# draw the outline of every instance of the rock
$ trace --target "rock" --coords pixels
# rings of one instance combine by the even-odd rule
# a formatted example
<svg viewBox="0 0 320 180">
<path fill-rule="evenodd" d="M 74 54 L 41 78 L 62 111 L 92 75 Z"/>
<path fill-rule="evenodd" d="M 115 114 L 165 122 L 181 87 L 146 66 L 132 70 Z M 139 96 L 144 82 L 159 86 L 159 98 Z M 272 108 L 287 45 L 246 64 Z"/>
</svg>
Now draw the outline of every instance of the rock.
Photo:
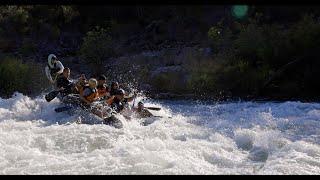
<svg viewBox="0 0 320 180">
<path fill-rule="evenodd" d="M 142 52 L 141 55 L 147 57 L 156 57 L 160 55 L 160 52 L 158 51 L 144 51 L 146 52 Z"/>
<path fill-rule="evenodd" d="M 156 93 L 158 94 L 153 94 L 152 98 L 153 96 L 153 98 L 162 99 L 191 99 L 195 97 L 193 94 L 183 94 L 167 93 Z"/>
<path fill-rule="evenodd" d="M 151 78 L 154 78 L 162 73 L 184 73 L 184 68 L 183 70 L 182 66 L 178 65 L 179 66 L 172 66 L 160 67 L 155 70 L 151 72 Z"/>
<path fill-rule="evenodd" d="M 208 47 L 203 50 L 203 54 L 206 56 L 208 56 L 212 55 L 212 49 Z"/>
</svg>

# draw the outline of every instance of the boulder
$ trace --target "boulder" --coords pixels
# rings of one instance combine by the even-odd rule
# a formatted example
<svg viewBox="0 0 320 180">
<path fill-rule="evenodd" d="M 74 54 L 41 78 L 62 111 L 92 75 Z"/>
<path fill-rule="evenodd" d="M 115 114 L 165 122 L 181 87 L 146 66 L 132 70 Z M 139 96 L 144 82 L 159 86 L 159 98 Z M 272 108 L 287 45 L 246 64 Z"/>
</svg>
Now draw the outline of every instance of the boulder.
<svg viewBox="0 0 320 180">
<path fill-rule="evenodd" d="M 153 71 L 152 70 L 151 77 L 152 78 L 153 78 L 159 75 L 159 74 L 166 73 L 166 74 L 169 73 L 182 73 L 184 72 L 184 68 L 183 70 L 182 66 L 178 65 L 179 66 L 170 66 L 160 67 Z"/>
</svg>

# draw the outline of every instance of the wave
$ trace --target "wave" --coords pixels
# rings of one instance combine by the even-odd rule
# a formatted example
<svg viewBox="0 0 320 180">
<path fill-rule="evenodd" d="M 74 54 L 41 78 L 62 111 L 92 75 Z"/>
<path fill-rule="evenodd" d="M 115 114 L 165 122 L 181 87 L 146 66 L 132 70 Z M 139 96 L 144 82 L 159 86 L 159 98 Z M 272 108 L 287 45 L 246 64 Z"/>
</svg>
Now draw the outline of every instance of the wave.
<svg viewBox="0 0 320 180">
<path fill-rule="evenodd" d="M 150 125 L 142 126 L 137 118 L 129 121 L 119 117 L 124 124 L 124 129 L 116 129 L 112 127 L 100 124 L 89 125 L 72 123 L 82 116 L 78 114 L 56 113 L 53 109 L 60 106 L 60 102 L 56 99 L 49 103 L 46 102 L 42 94 L 34 99 L 16 92 L 11 99 L 0 99 L 0 174 L 319 174 L 320 170 L 320 104 L 316 103 L 286 102 L 280 103 L 268 102 L 260 103 L 250 102 L 214 103 L 205 103 L 189 101 L 164 101 L 146 100 L 146 106 L 158 106 L 162 108 L 162 112 L 155 112 L 164 117 L 154 119 Z M 136 102 L 144 98 L 140 97 Z"/>
</svg>

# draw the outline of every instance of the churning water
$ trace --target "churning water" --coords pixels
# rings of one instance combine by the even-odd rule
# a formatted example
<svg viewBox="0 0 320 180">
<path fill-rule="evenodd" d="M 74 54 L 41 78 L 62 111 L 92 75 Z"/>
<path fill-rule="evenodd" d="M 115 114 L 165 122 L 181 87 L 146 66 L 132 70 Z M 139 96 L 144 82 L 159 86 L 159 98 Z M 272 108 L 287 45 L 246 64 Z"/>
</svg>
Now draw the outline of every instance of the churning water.
<svg viewBox="0 0 320 180">
<path fill-rule="evenodd" d="M 56 113 L 53 109 L 60 106 L 58 99 L 47 103 L 42 96 L 32 99 L 17 92 L 11 99 L 0 99 L 0 174 L 320 174 L 320 104 L 316 103 L 286 102 L 279 103 L 271 102 L 238 102 L 217 104 L 188 101 L 148 101 L 145 106 L 158 106 L 163 109 L 159 112 L 153 112 L 164 117 L 160 118 L 146 119 L 151 123 L 147 126 L 142 126 L 136 118 L 129 121 L 119 117 L 124 124 L 124 129 L 116 129 L 112 127 L 100 124 L 91 125 L 73 123 L 82 117 L 78 114 Z"/>
</svg>

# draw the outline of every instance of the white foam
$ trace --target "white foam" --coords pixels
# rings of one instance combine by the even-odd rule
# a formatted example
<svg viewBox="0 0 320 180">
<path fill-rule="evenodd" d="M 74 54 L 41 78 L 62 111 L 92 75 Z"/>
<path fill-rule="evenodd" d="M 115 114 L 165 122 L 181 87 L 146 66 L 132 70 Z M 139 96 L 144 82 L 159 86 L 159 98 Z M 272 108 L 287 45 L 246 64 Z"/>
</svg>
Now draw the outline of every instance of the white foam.
<svg viewBox="0 0 320 180">
<path fill-rule="evenodd" d="M 145 106 L 154 106 L 161 107 L 161 111 L 157 112 L 164 118 L 156 118 L 149 126 L 142 126 L 137 118 L 127 122 L 123 117 L 119 117 L 124 124 L 124 129 L 116 129 L 112 127 L 100 124 L 92 125 L 71 123 L 79 119 L 78 115 L 71 116 L 65 113 L 55 113 L 53 109 L 59 106 L 58 100 L 47 103 L 41 95 L 34 100 L 17 92 L 13 98 L 0 100 L 0 174 L 320 174 L 320 131 L 319 114 L 320 104 L 312 103 L 289 102 L 279 103 L 257 103 L 251 102 L 216 104 L 198 104 L 188 101 L 169 101 L 155 102 L 151 100 L 146 101 Z"/>
</svg>

